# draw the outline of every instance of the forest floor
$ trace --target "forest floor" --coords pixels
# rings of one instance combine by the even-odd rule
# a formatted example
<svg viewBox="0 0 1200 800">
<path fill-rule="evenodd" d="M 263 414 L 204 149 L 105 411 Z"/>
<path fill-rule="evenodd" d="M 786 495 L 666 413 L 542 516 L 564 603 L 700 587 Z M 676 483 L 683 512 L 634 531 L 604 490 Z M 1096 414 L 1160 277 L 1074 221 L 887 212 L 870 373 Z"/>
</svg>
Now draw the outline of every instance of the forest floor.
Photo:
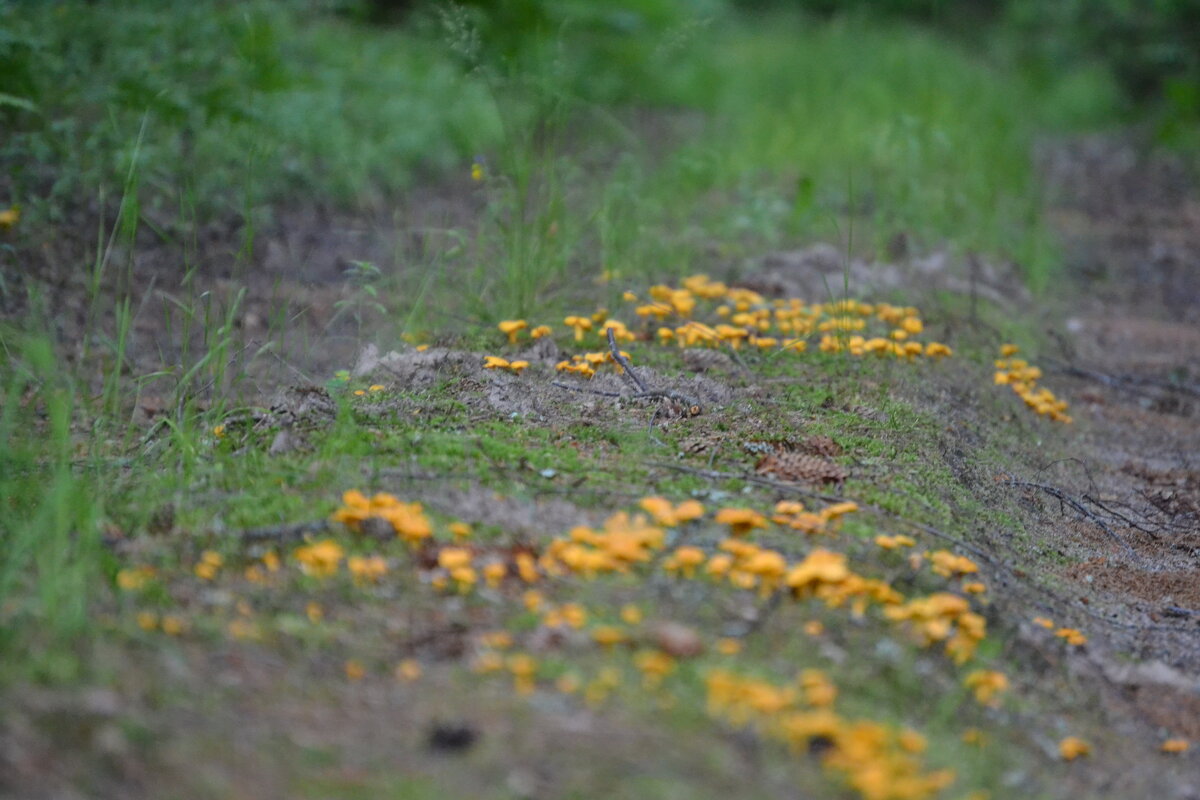
<svg viewBox="0 0 1200 800">
<path fill-rule="evenodd" d="M 607 313 L 627 325 L 630 372 L 618 374 L 597 318 L 581 341 L 560 319 L 532 319 L 515 337 L 455 333 L 412 342 L 374 342 L 370 314 L 346 301 L 345 267 L 375 254 L 430 247 L 422 214 L 468 220 L 480 212 L 469 182 L 422 190 L 386 221 L 304 207 L 280 210 L 257 237 L 250 269 L 232 272 L 243 231 L 212 225 L 193 243 L 191 289 L 220 299 L 246 289 L 231 321 L 243 346 L 223 351 L 253 401 L 185 440 L 170 424 L 177 400 L 148 384 L 131 408 L 138 457 L 96 468 L 122 498 L 104 535 L 115 586 L 92 614 L 96 633 L 89 680 L 79 687 L 10 689 L 0 730 L 0 793 L 13 797 L 927 797 L 1200 797 L 1200 748 L 1164 753 L 1166 740 L 1200 741 L 1200 195 L 1177 163 L 1108 138 L 1048 142 L 1039 157 L 1069 268 L 1047 291 L 1033 297 L 1008 267 L 911 249 L 901 237 L 882 259 L 820 245 L 728 263 L 714 246 L 708 281 L 624 287 L 637 298 Z M 166 326 L 179 282 L 172 240 L 139 241 L 129 271 L 103 290 L 134 300 L 126 357 L 134 374 L 150 374 L 205 335 Z M 35 257 L 60 342 L 77 342 L 92 323 L 89 283 L 69 267 L 95 245 L 88 236 L 55 235 Z M 657 327 L 718 326 L 764 308 L 772 343 L 664 344 Z M 1031 368 L 1069 409 L 1038 414 L 995 376 Z M 904 326 L 926 353 L 913 358 L 852 354 L 851 335 L 887 337 Z M 1017 353 L 1002 357 L 998 320 L 1029 330 Z M 592 379 L 557 368 L 572 357 L 595 352 Z M 529 362 L 524 371 L 485 367 L 486 356 Z M 634 312 L 655 301 L 666 309 L 662 324 Z M 247 358 L 279 330 L 278 348 Z"/>
</svg>

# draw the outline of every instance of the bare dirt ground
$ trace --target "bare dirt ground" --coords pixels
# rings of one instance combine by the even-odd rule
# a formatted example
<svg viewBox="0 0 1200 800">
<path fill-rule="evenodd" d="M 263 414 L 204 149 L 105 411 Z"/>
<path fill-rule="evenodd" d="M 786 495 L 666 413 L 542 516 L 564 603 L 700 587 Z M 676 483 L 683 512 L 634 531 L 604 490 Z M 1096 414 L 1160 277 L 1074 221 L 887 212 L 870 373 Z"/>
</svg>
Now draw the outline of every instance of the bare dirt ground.
<svg viewBox="0 0 1200 800">
<path fill-rule="evenodd" d="M 1071 253 L 1071 295 L 1056 361 L 1047 363 L 1087 413 L 1078 459 L 1046 466 L 1045 483 L 1058 486 L 1085 510 L 1065 513 L 1076 521 L 1055 526 L 1063 546 L 1077 562 L 1061 571 L 1061 595 L 1104 634 L 1089 651 L 1088 670 L 1099 676 L 1115 715 L 1132 708 L 1150 722 L 1194 738 L 1200 736 L 1200 198 L 1183 165 L 1168 157 L 1147 157 L 1128 144 L 1095 138 L 1072 143 L 1044 154 L 1045 168 L 1059 199 L 1053 217 Z M 1063 501 L 1043 489 L 1030 487 L 1027 500 L 1048 516 L 1058 517 Z"/>
</svg>

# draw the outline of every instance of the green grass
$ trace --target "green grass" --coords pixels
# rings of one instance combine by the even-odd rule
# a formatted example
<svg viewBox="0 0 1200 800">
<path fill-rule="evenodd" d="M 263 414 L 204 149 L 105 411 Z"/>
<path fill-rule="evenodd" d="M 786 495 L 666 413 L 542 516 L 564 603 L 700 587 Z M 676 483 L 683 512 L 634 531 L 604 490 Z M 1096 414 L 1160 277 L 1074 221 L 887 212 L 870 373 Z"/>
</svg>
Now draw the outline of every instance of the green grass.
<svg viewBox="0 0 1200 800">
<path fill-rule="evenodd" d="M 1035 286 L 1045 285 L 1056 265 L 1055 250 L 1039 217 L 1040 194 L 1029 151 L 1037 134 L 1106 120 L 1114 97 L 1103 80 L 1081 71 L 1036 81 L 998 55 L 989 61 L 923 29 L 851 18 L 822 23 L 798 16 L 717 17 L 660 42 L 672 54 L 635 62 L 651 70 L 624 103 L 661 105 L 663 119 L 687 110 L 706 118 L 701 130 L 673 142 L 645 139 L 635 123 L 622 123 L 623 107 L 598 104 L 593 98 L 611 94 L 562 69 L 562 58 L 595 59 L 587 39 L 573 43 L 569 26 L 557 35 L 556 62 L 540 46 L 521 59 L 461 73 L 454 38 L 417 30 L 379 28 L 281 3 L 171 7 L 135 2 L 97 5 L 0 6 L 0 56 L 24 76 L 24 107 L 6 108 L 13 131 L 0 155 L 10 171 L 9 193 L 38 219 L 52 219 L 136 178 L 125 200 L 127 226 L 152 220 L 159 234 L 187 239 L 190 227 L 224 214 L 245 218 L 248 238 L 278 201 L 332 203 L 379 211 L 414 181 L 465 172 L 475 154 L 487 156 L 486 211 L 475 228 L 460 231 L 426 262 L 381 264 L 389 291 L 420 289 L 421 301 L 402 310 L 411 326 L 436 324 L 413 310 L 458 297 L 463 312 L 480 319 L 526 314 L 578 295 L 605 269 L 630 278 L 686 273 L 714 241 L 732 257 L 801 240 L 830 239 L 870 251 L 898 231 L 908 232 L 923 247 L 950 246 L 1017 260 Z M 622 77 L 621 67 L 588 63 L 595 83 Z M 465 242 L 467 299 L 461 301 Z"/>
<path fill-rule="evenodd" d="M 76 469 L 75 387 L 60 370 L 49 342 L 43 337 L 19 335 L 1 329 L 4 404 L 0 418 L 0 538 L 5 556 L 0 561 L 0 653 L 22 653 L 20 660 L 4 659 L 0 682 L 31 675 L 53 681 L 73 680 L 80 676 L 91 624 L 89 608 L 99 577 L 102 558 L 98 529 L 103 518 L 102 504 L 97 500 L 94 477 Z"/>
<path fill-rule="evenodd" d="M 94 199 L 101 185 L 118 186 L 131 165 L 137 169 L 140 190 L 134 206 L 181 218 L 261 211 L 264 201 L 307 194 L 340 204 L 370 206 L 384 189 L 393 192 L 447 168 L 499 138 L 490 97 L 477 82 L 464 78 L 444 46 L 406 32 L 356 25 L 327 12 L 301 12 L 297 6 L 279 2 L 172 4 L 128 2 L 101 5 L 72 3 L 0 4 L 0 61 L 22 76 L 24 107 L 6 108 L 13 131 L 0 150 L 0 158 L 12 171 L 14 200 L 48 219 Z M 141 136 L 145 138 L 135 157 L 131 144 Z"/>
</svg>

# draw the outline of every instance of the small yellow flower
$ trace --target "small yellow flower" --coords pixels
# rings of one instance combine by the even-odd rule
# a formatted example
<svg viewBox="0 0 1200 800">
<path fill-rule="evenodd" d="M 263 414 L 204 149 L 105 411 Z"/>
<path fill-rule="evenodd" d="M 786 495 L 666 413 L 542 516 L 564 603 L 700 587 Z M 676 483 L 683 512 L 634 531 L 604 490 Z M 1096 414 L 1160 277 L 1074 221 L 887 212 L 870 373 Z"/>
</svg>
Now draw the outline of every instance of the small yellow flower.
<svg viewBox="0 0 1200 800">
<path fill-rule="evenodd" d="M 620 611 L 620 617 L 626 624 L 633 625 L 640 624 L 643 618 L 642 610 L 634 604 L 625 604 Z"/>
<path fill-rule="evenodd" d="M 712 556 L 709 560 L 705 568 L 707 573 L 716 578 L 723 577 L 729 573 L 733 565 L 733 557 L 726 553 L 720 553 Z"/>
<path fill-rule="evenodd" d="M 157 614 L 152 612 L 143 611 L 138 613 L 136 617 L 137 624 L 142 630 L 149 631 L 155 630 L 158 626 L 159 622 L 159 618 Z"/>
<path fill-rule="evenodd" d="M 478 580 L 478 575 L 475 569 L 469 566 L 454 569 L 450 571 L 450 577 L 456 582 L 458 590 L 462 593 L 468 593 Z"/>
<path fill-rule="evenodd" d="M 365 676 L 365 669 L 359 661 L 355 660 L 347 660 L 344 665 L 344 671 L 348 680 L 357 682 Z"/>
<path fill-rule="evenodd" d="M 639 507 L 651 515 L 657 524 L 670 527 L 675 525 L 677 521 L 672 504 L 665 498 L 658 496 L 648 496 L 639 501 Z"/>
<path fill-rule="evenodd" d="M 502 650 L 510 648 L 513 644 L 513 636 L 507 631 L 500 630 L 486 633 L 481 636 L 480 640 L 483 645 L 493 649 Z"/>
<path fill-rule="evenodd" d="M 523 603 L 526 609 L 533 613 L 537 613 L 540 609 L 544 601 L 541 593 L 535 590 L 527 590 L 523 595 Z"/>
<path fill-rule="evenodd" d="M 226 427 L 223 423 L 215 426 L 212 430 L 213 435 L 217 438 L 220 439 L 224 438 L 226 434 Z"/>
<path fill-rule="evenodd" d="M 704 507 L 699 501 L 693 500 L 686 500 L 675 507 L 674 514 L 678 522 L 689 522 L 698 519 L 704 515 L 705 511 Z"/>
<path fill-rule="evenodd" d="M 251 640 L 260 638 L 261 633 L 258 627 L 253 621 L 243 618 L 236 618 L 228 623 L 227 628 L 229 635 L 236 639 L 243 640 Z"/>
<path fill-rule="evenodd" d="M 908 536 L 904 535 L 881 535 L 876 536 L 874 539 L 876 545 L 886 550 L 893 550 L 902 547 L 911 547 L 915 546 L 915 540 Z"/>
<path fill-rule="evenodd" d="M 998 705 L 998 696 L 1009 688 L 1009 682 L 1006 676 L 998 671 L 976 670 L 967 675 L 964 680 L 964 685 L 973 690 L 977 702 L 984 705 Z"/>
<path fill-rule="evenodd" d="M 522 653 L 517 653 L 508 657 L 506 661 L 506 665 L 509 671 L 515 676 L 521 678 L 531 678 L 537 673 L 537 662 L 532 656 Z"/>
<path fill-rule="evenodd" d="M 502 656 L 498 653 L 490 651 L 486 651 L 477 655 L 472 664 L 472 670 L 479 674 L 483 674 L 497 672 L 503 669 L 504 665 Z"/>
<path fill-rule="evenodd" d="M 19 205 L 13 205 L 13 206 L 0 212 L 0 228 L 7 230 L 11 229 L 19 222 L 21 214 L 21 209 Z"/>
<path fill-rule="evenodd" d="M 918 732 L 910 728 L 904 728 L 897 737 L 897 741 L 901 748 L 911 753 L 918 754 L 923 752 L 927 749 L 928 745 L 927 739 Z"/>
<path fill-rule="evenodd" d="M 1064 639 L 1068 644 L 1075 646 L 1080 646 L 1084 644 L 1088 641 L 1087 637 L 1083 633 L 1076 629 L 1063 627 L 1058 629 L 1055 633 L 1056 637 Z"/>
<path fill-rule="evenodd" d="M 604 647 L 608 648 L 625 641 L 627 637 L 624 631 L 616 626 L 607 625 L 594 628 L 591 632 L 592 639 L 598 644 Z"/>
<path fill-rule="evenodd" d="M 588 615 L 586 609 L 577 603 L 566 603 L 559 610 L 563 619 L 567 624 L 576 629 L 582 628 L 586 623 Z"/>
<path fill-rule="evenodd" d="M 200 562 L 194 567 L 194 573 L 203 580 L 210 581 L 214 579 L 224 563 L 223 558 L 219 553 L 211 550 L 207 550 L 202 553 Z"/>
<path fill-rule="evenodd" d="M 155 576 L 155 571 L 152 567 L 146 566 L 141 566 L 137 567 L 123 569 L 118 572 L 116 581 L 119 588 L 124 591 L 134 591 L 142 589 Z"/>
<path fill-rule="evenodd" d="M 184 619 L 176 615 L 164 615 L 161 619 L 161 628 L 164 633 L 170 636 L 178 636 L 186 630 L 187 624 Z"/>
<path fill-rule="evenodd" d="M 325 578 L 336 573 L 343 555 L 343 549 L 339 544 L 331 539 L 327 539 L 315 543 L 297 548 L 293 553 L 293 557 L 301 563 L 302 569 L 305 573 L 320 578 Z"/>
<path fill-rule="evenodd" d="M 387 562 L 381 555 L 366 556 L 354 556 L 348 559 L 347 564 L 348 569 L 357 584 L 377 583 L 388 571 Z"/>
<path fill-rule="evenodd" d="M 394 675 L 396 679 L 402 682 L 412 682 L 418 680 L 422 674 L 422 668 L 419 662 L 414 659 L 403 659 L 396 667 L 394 671 Z"/>
<path fill-rule="evenodd" d="M 731 638 L 721 638 L 716 643 L 715 648 L 719 654 L 730 656 L 738 654 L 742 649 L 742 644 L 740 640 Z"/>
<path fill-rule="evenodd" d="M 517 566 L 518 574 L 522 581 L 526 583 L 534 583 L 538 581 L 540 577 L 535 560 L 531 554 L 523 551 L 515 556 L 515 562 Z"/>
<path fill-rule="evenodd" d="M 1066 761 L 1071 761 L 1077 758 L 1090 755 L 1091 749 L 1090 745 L 1085 741 L 1077 737 L 1072 736 L 1068 736 L 1061 741 L 1059 745 L 1059 752 L 1062 759 Z"/>
<path fill-rule="evenodd" d="M 946 550 L 939 550 L 927 555 L 933 566 L 932 570 L 937 574 L 947 577 L 978 573 L 978 567 L 974 562 L 963 556 L 956 555 Z"/>
<path fill-rule="evenodd" d="M 471 550 L 465 547 L 443 547 L 438 554 L 438 565 L 442 568 L 450 571 L 470 565 L 472 558 Z"/>
<path fill-rule="evenodd" d="M 485 581 L 490 588 L 495 588 L 499 586 L 507 575 L 508 569 L 507 565 L 502 562 L 491 562 L 483 567 L 483 573 Z"/>
<path fill-rule="evenodd" d="M 698 568 L 706 561 L 707 557 L 704 551 L 697 547 L 691 546 L 685 546 L 676 550 L 664 564 L 664 569 L 673 572 L 677 571 L 685 578 L 692 579 Z"/>
<path fill-rule="evenodd" d="M 643 673 L 643 685 L 647 688 L 655 688 L 668 675 L 674 671 L 676 664 L 675 659 L 660 650 L 646 650 L 639 653 L 634 659 L 634 664 Z"/>
<path fill-rule="evenodd" d="M 470 174 L 472 181 L 477 182 L 483 181 L 485 177 L 485 171 L 483 166 L 480 162 L 476 161 L 471 166 Z"/>
</svg>

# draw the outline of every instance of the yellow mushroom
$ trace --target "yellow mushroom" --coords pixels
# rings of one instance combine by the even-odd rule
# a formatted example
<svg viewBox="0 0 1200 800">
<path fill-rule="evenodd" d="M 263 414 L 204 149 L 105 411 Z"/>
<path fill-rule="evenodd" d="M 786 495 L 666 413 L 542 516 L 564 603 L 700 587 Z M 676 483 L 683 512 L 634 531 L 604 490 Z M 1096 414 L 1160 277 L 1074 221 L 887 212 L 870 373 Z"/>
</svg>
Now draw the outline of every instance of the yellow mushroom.
<svg viewBox="0 0 1200 800">
<path fill-rule="evenodd" d="M 507 335 L 510 344 L 515 344 L 520 331 L 528 327 L 527 321 L 523 320 L 507 320 L 500 322 L 497 326 L 499 330 Z"/>
<path fill-rule="evenodd" d="M 582 341 L 584 332 L 592 329 L 593 325 L 592 320 L 587 317 L 573 315 L 565 318 L 563 324 L 574 329 L 575 335 L 575 341 Z"/>
</svg>

